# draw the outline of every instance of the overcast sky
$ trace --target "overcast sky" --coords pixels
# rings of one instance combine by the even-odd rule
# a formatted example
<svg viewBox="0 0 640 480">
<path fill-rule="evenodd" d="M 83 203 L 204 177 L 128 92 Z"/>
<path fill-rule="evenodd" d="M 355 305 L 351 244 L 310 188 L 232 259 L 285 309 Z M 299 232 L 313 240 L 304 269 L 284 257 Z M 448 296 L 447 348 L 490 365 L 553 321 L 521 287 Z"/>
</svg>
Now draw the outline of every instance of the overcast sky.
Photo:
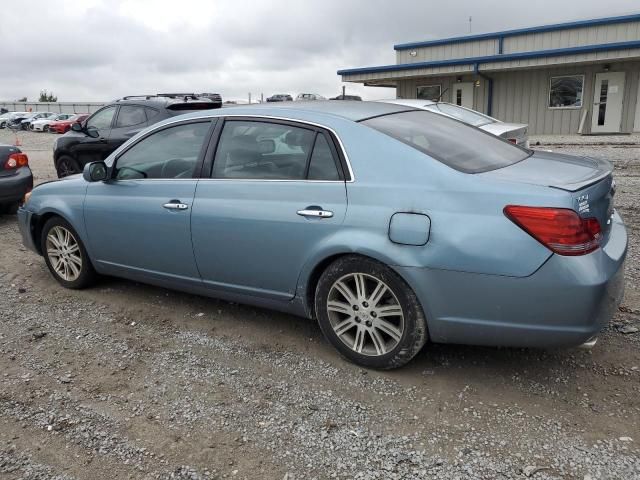
<svg viewBox="0 0 640 480">
<path fill-rule="evenodd" d="M 454 2 L 421 0 L 86 0 L 5 0 L 0 7 L 0 57 L 3 73 L 0 82 L 0 100 L 13 100 L 25 96 L 34 101 L 41 89 L 53 91 L 60 101 L 104 101 L 125 95 L 169 91 L 222 93 L 224 99 L 247 99 L 247 93 L 260 94 L 313 92 L 328 96 L 338 95 L 343 84 L 335 71 L 342 68 L 396 63 L 392 44 L 468 34 L 471 15 L 473 33 L 640 12 L 631 0 L 608 0 L 604 2 L 577 0 L 458 0 Z M 347 91 L 371 100 L 394 96 L 393 90 L 347 84 Z"/>
</svg>

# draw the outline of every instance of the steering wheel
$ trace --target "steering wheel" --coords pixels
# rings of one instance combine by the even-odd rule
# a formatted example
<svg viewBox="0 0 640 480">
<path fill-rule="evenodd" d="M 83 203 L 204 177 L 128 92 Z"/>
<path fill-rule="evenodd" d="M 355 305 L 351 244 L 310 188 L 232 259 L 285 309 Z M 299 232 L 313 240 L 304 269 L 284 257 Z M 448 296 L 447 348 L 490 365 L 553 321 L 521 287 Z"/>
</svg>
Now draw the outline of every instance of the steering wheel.
<svg viewBox="0 0 640 480">
<path fill-rule="evenodd" d="M 180 178 L 186 173 L 193 167 L 192 163 L 182 158 L 173 158 L 166 161 L 163 165 L 160 174 L 160 178 Z"/>
<path fill-rule="evenodd" d="M 143 178 L 147 178 L 148 176 L 146 172 L 134 168 L 132 167 L 125 166 L 118 168 L 118 170 L 117 179 L 135 179 L 133 178 L 124 178 L 120 177 L 120 173 L 124 170 L 130 170 L 138 174 Z"/>
</svg>

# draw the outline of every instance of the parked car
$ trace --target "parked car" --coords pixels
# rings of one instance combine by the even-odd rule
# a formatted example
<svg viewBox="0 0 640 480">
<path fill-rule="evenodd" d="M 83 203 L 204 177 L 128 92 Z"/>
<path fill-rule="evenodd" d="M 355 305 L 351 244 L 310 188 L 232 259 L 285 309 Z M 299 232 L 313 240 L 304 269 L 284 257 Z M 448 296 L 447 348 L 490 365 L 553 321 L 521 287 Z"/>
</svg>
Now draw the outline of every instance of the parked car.
<svg viewBox="0 0 640 480">
<path fill-rule="evenodd" d="M 604 160 L 522 149 L 449 117 L 393 104 L 366 102 L 318 102 L 252 106 L 199 112 L 165 120 L 135 136 L 103 160 L 88 164 L 81 175 L 37 186 L 18 214 L 24 245 L 42 255 L 52 275 L 63 287 L 87 288 L 100 273 L 316 318 L 327 340 L 348 359 L 370 368 L 395 368 L 409 361 L 427 341 L 525 347 L 558 347 L 591 344 L 617 308 L 622 296 L 627 238 L 624 223 L 613 207 L 614 189 L 612 164 Z M 287 143 L 288 150 L 276 153 L 276 137 Z"/>
<path fill-rule="evenodd" d="M 0 129 L 2 129 L 6 128 L 8 123 L 12 118 L 12 117 L 23 114 L 25 114 L 28 112 L 5 112 L 4 114 L 0 115 Z"/>
<path fill-rule="evenodd" d="M 445 102 L 437 102 L 429 100 L 413 99 L 392 99 L 390 100 L 381 100 L 381 102 L 391 103 L 413 107 L 431 111 L 454 118 L 473 126 L 477 127 L 517 145 L 527 148 L 529 147 L 528 124 L 509 123 L 504 122 L 471 109 Z"/>
<path fill-rule="evenodd" d="M 75 123 L 71 125 L 70 132 L 57 139 L 54 145 L 54 164 L 59 178 L 81 172 L 87 162 L 106 159 L 111 153 L 126 141 L 147 127 L 167 118 L 194 110 L 206 110 L 217 108 L 216 103 L 209 99 L 192 94 L 156 94 L 158 95 L 128 96 L 110 103 L 93 114 L 81 124 Z"/>
<path fill-rule="evenodd" d="M 41 119 L 46 118 L 50 118 L 56 115 L 54 112 L 30 112 L 28 116 L 24 117 L 20 122 L 20 129 L 25 130 L 30 129 L 31 122 Z"/>
<path fill-rule="evenodd" d="M 23 128 L 21 124 L 24 119 L 29 118 L 34 114 L 31 112 L 14 112 L 7 118 L 5 127 L 16 130 Z"/>
<path fill-rule="evenodd" d="M 331 100 L 341 100 L 358 101 L 362 101 L 362 97 L 355 95 L 342 95 L 342 94 L 335 97 L 331 98 Z"/>
<path fill-rule="evenodd" d="M 223 103 L 221 95 L 217 93 L 202 93 L 197 95 L 199 96 L 197 97 L 209 99 L 214 103 L 213 108 L 221 108 Z"/>
<path fill-rule="evenodd" d="M 309 101 L 322 100 L 326 100 L 326 98 L 318 94 L 310 93 L 301 93 L 296 97 L 296 101 Z"/>
<path fill-rule="evenodd" d="M 67 120 L 76 115 L 74 114 L 60 113 L 47 118 L 41 118 L 30 122 L 30 129 L 33 131 L 49 132 L 49 127 L 52 122 L 61 121 Z"/>
<path fill-rule="evenodd" d="M 49 125 L 49 131 L 54 133 L 63 134 L 69 131 L 73 124 L 81 124 L 89 117 L 89 113 L 82 113 L 78 114 L 75 114 L 65 120 L 58 120 L 52 121 Z"/>
<path fill-rule="evenodd" d="M 285 94 L 274 94 L 266 99 L 266 102 L 278 102 L 293 101 L 293 99 L 291 95 Z"/>
<path fill-rule="evenodd" d="M 25 194 L 31 190 L 33 186 L 33 178 L 32 173 L 29 167 L 27 155 L 21 151 L 18 147 L 0 144 L 0 213 L 16 214 L 19 204 L 23 199 Z"/>
</svg>

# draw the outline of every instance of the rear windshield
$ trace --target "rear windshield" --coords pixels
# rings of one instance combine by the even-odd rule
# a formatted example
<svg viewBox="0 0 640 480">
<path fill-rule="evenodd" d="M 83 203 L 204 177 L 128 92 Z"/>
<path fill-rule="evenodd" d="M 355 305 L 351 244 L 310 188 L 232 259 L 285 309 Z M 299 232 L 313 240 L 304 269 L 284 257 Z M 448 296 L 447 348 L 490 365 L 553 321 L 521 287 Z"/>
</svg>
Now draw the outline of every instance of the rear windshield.
<svg viewBox="0 0 640 480">
<path fill-rule="evenodd" d="M 466 173 L 480 173 L 505 167 L 516 163 L 530 156 L 532 152 L 503 140 L 483 131 L 446 116 L 425 111 L 411 111 L 391 114 L 368 119 L 360 122 L 394 138 L 428 155 L 450 167 Z"/>
<path fill-rule="evenodd" d="M 468 124 L 478 127 L 496 122 L 490 117 L 488 117 L 479 113 L 456 105 L 445 103 L 436 103 L 423 107 L 429 110 L 451 116 Z"/>
</svg>

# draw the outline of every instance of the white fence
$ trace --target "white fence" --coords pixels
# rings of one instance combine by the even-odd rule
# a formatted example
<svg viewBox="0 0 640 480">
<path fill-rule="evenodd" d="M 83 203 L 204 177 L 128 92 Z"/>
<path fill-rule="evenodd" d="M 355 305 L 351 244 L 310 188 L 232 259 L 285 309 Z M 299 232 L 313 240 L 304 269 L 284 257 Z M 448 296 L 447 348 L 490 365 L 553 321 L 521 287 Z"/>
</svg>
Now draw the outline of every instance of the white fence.
<svg viewBox="0 0 640 480">
<path fill-rule="evenodd" d="M 0 108 L 4 108 L 10 111 L 34 111 L 32 112 L 42 111 L 60 113 L 92 113 L 96 111 L 100 108 L 105 105 L 105 103 L 99 102 L 4 102 L 0 101 Z"/>
</svg>

